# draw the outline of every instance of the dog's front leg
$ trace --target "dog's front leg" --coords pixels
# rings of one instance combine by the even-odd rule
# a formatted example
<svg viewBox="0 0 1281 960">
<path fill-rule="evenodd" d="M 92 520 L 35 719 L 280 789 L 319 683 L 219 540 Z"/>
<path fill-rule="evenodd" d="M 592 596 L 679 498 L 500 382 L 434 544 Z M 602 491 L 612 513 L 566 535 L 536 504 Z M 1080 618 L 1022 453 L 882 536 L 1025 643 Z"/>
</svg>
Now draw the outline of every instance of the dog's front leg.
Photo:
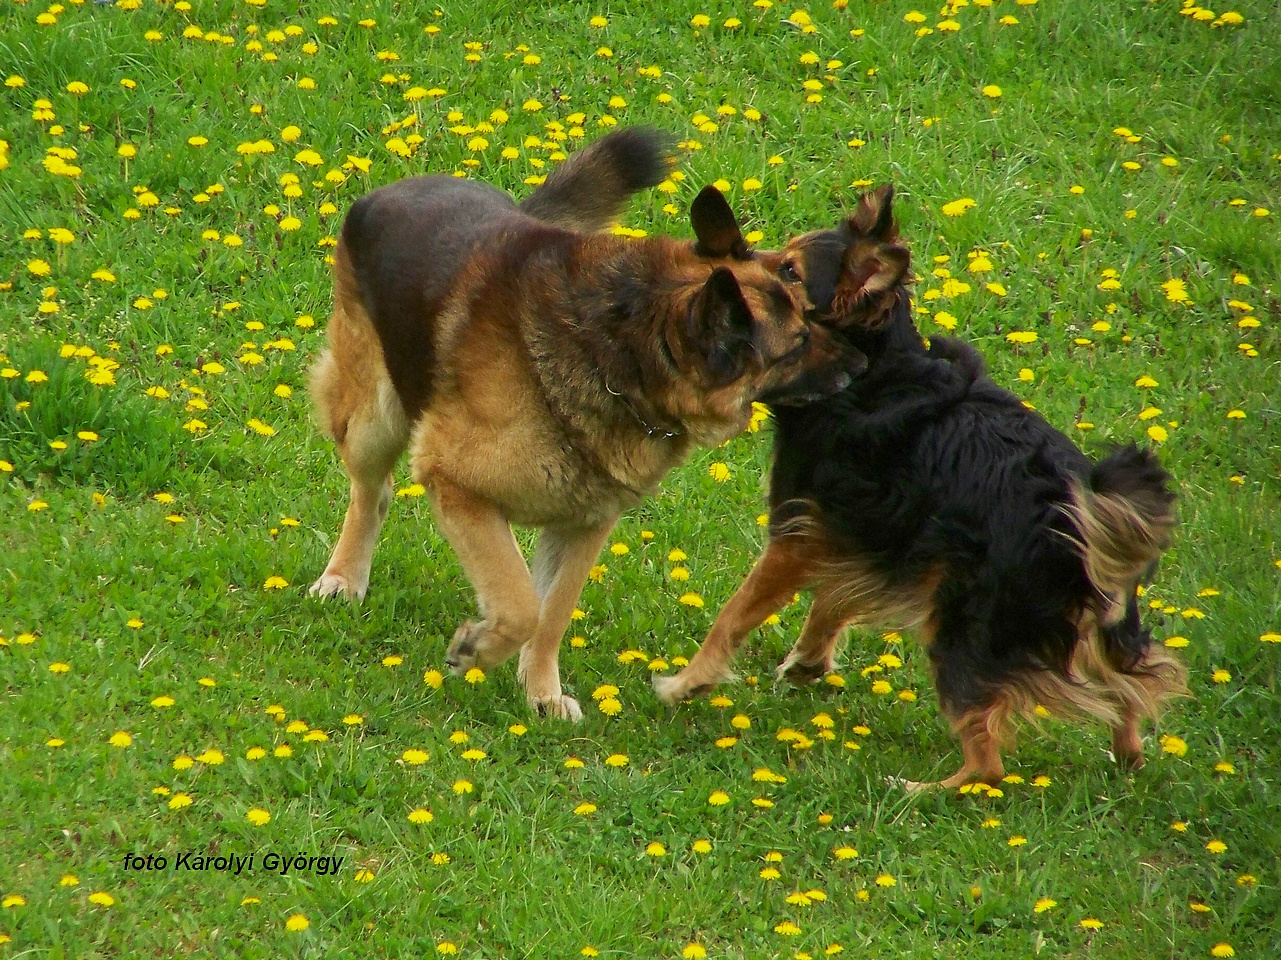
<svg viewBox="0 0 1281 960">
<path fill-rule="evenodd" d="M 533 635 L 538 624 L 540 600 L 507 518 L 491 503 L 449 482 L 436 480 L 431 485 L 431 496 L 440 531 L 448 539 L 476 592 L 481 622 L 467 621 L 457 629 L 446 655 L 446 662 L 455 674 L 461 674 L 473 667 L 489 668 L 511 657 Z"/>
<path fill-rule="evenodd" d="M 770 540 L 749 576 L 722 610 L 702 646 L 685 668 L 672 677 L 655 676 L 653 682 L 658 696 L 671 704 L 706 692 L 730 675 L 729 665 L 735 653 L 750 632 L 807 585 L 813 573 L 815 559 L 802 537 L 781 537 Z"/>
<path fill-rule="evenodd" d="M 539 621 L 533 637 L 521 650 L 519 676 L 531 705 L 537 712 L 573 720 L 581 719 L 581 710 L 577 701 L 563 693 L 559 676 L 558 657 L 560 644 L 591 568 L 616 522 L 615 517 L 596 526 L 581 528 L 547 527 L 541 534 L 533 560 L 533 580 L 541 601 Z"/>
</svg>

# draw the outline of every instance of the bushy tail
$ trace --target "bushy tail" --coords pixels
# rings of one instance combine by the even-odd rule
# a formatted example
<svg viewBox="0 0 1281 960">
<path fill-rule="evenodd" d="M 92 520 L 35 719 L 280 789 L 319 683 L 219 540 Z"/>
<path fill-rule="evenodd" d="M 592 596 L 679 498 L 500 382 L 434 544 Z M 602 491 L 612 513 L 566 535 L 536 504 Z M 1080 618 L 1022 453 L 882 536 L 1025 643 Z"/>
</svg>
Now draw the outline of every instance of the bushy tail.
<svg viewBox="0 0 1281 960">
<path fill-rule="evenodd" d="M 1076 525 L 1087 576 L 1101 593 L 1124 604 L 1137 584 L 1168 547 L 1171 532 L 1175 522 L 1175 495 L 1170 488 L 1171 477 L 1153 453 L 1131 444 L 1115 451 L 1096 465 L 1090 474 L 1088 487 L 1076 488 L 1069 511 Z"/>
<path fill-rule="evenodd" d="M 1172 479 L 1155 455 L 1132 444 L 1117 450 L 1095 465 L 1086 482 L 1075 487 L 1065 510 L 1076 528 L 1074 541 L 1096 594 L 1080 613 L 1067 671 L 1037 670 L 1026 673 L 1010 689 L 1008 705 L 995 715 L 993 723 L 1018 712 L 1029 717 L 1037 704 L 1061 713 L 1092 715 L 1113 726 L 1116 759 L 1134 766 L 1142 761 L 1136 725 L 1140 717 L 1156 718 L 1165 702 L 1185 692 L 1186 670 L 1173 651 L 1156 642 L 1141 622 L 1136 587 L 1167 548 L 1175 519 Z M 1007 728 L 998 726 L 995 732 L 1007 737 Z"/>
<path fill-rule="evenodd" d="M 570 156 L 550 173 L 545 182 L 519 205 L 523 213 L 560 227 L 582 232 L 598 232 L 616 221 L 632 195 L 642 189 L 656 185 L 666 177 L 672 141 L 666 134 L 650 127 L 630 127 L 610 133 Z"/>
</svg>

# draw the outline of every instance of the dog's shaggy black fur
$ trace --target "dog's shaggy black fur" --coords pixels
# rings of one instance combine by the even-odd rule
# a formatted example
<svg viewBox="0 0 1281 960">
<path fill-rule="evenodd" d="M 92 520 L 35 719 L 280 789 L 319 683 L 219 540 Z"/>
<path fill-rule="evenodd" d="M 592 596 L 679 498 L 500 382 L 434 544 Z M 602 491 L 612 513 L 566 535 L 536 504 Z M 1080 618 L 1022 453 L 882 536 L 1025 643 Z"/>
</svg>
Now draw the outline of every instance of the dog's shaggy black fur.
<svg viewBox="0 0 1281 960">
<path fill-rule="evenodd" d="M 1001 778 L 999 747 L 1010 739 L 1010 720 L 1039 710 L 1094 715 L 1113 725 L 1116 759 L 1133 766 L 1142 761 L 1137 721 L 1182 687 L 1182 669 L 1141 625 L 1134 589 L 1166 546 L 1174 515 L 1170 478 L 1155 456 L 1130 444 L 1094 464 L 1063 434 L 988 377 L 978 352 L 956 339 L 938 336 L 925 343 L 915 327 L 906 286 L 908 259 L 889 214 L 890 190 L 870 195 L 842 227 L 797 238 L 778 255 L 780 271 L 801 274 L 822 320 L 868 359 L 868 370 L 833 398 L 775 411 L 775 449 L 770 484 L 770 543 L 752 575 L 723 613 L 705 646 L 712 663 L 690 663 L 690 689 L 670 688 L 677 696 L 705 686 L 772 599 L 786 601 L 795 587 L 814 591 L 814 605 L 802 636 L 780 668 L 780 675 L 804 682 L 832 670 L 841 627 L 859 621 L 887 628 L 917 627 L 925 640 L 942 709 L 963 741 L 964 765 L 945 785 Z"/>
</svg>

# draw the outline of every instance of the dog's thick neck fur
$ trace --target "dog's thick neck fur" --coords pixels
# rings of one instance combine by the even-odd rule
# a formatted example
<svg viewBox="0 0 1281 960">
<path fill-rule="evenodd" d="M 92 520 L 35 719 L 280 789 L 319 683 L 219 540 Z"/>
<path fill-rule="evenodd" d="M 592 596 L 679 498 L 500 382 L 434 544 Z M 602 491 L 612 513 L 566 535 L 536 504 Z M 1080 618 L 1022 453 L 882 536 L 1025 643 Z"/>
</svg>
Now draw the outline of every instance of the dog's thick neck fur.
<svg viewBox="0 0 1281 960">
<path fill-rule="evenodd" d="M 547 352 L 547 363 L 556 365 L 556 354 L 572 344 L 601 375 L 590 397 L 580 395 L 574 406 L 585 403 L 616 422 L 618 430 L 643 432 L 651 441 L 672 443 L 684 449 L 688 442 L 705 445 L 718 443 L 740 432 L 750 415 L 750 407 L 737 391 L 726 391 L 726 403 L 709 417 L 705 396 L 716 388 L 705 382 L 704 363 L 692 353 L 687 327 L 694 300 L 709 276 L 711 263 L 689 259 L 688 243 L 659 237 L 636 240 L 602 235 L 588 236 L 564 233 L 552 240 L 545 237 L 543 249 L 518 266 L 538 279 L 535 296 L 544 291 L 563 308 L 554 328 L 561 344 Z M 696 389 L 701 395 L 698 402 L 681 402 Z M 547 398 L 553 407 L 561 406 L 552 398 L 562 391 L 550 390 Z M 572 418 L 573 410 L 556 411 Z M 530 348 L 537 349 L 537 331 Z"/>
<path fill-rule="evenodd" d="M 578 292 L 572 302 L 577 322 L 567 333 L 576 338 L 602 373 L 602 386 L 632 415 L 648 436 L 662 440 L 689 432 L 679 413 L 654 401 L 669 396 L 667 388 L 674 379 L 698 375 L 691 366 L 679 338 L 673 336 L 675 324 L 682 323 L 697 289 L 692 276 L 676 281 L 670 278 L 674 257 L 670 241 L 659 239 L 650 242 L 620 241 L 613 238 L 597 237 L 587 240 L 582 251 L 587 270 L 579 263 Z M 658 345 L 657 352 L 637 350 L 639 340 Z M 654 362 L 641 364 L 640 356 L 651 357 Z"/>
<path fill-rule="evenodd" d="M 582 355 L 601 375 L 595 400 L 623 411 L 622 421 L 632 419 L 651 436 L 676 436 L 686 432 L 680 420 L 649 398 L 661 396 L 671 379 L 682 375 L 671 352 L 666 335 L 668 316 L 678 304 L 685 306 L 690 296 L 672 283 L 654 283 L 661 273 L 655 260 L 671 261 L 669 242 L 662 239 L 638 241 L 603 236 L 589 237 L 552 227 L 540 226 L 527 229 L 520 245 L 502 245 L 503 255 L 485 258 L 491 261 L 474 300 L 496 303 L 503 312 L 519 313 L 521 304 L 493 296 L 498 286 L 524 290 L 528 300 L 546 302 L 555 331 L 526 327 L 527 346 L 555 368 L 567 346 Z M 638 342 L 661 343 L 669 363 L 641 364 Z M 543 337 L 555 335 L 557 344 L 545 343 Z M 552 388 L 547 394 L 550 401 L 561 390 Z"/>
</svg>

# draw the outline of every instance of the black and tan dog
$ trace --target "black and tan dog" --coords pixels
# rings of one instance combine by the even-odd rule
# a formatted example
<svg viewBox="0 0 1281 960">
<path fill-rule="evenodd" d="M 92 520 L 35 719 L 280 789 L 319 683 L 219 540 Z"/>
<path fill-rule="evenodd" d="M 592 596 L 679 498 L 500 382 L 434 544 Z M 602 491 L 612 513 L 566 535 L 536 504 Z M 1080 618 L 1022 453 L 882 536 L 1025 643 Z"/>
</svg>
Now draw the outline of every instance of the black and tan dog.
<svg viewBox="0 0 1281 960">
<path fill-rule="evenodd" d="M 849 382 L 848 360 L 821 328 L 811 339 L 802 284 L 781 282 L 767 266 L 747 258 L 736 220 L 721 195 L 709 187 L 690 208 L 697 243 L 659 237 L 636 240 L 591 232 L 608 226 L 632 193 L 666 175 L 666 140 L 651 130 L 631 129 L 608 135 L 566 161 L 522 204 L 492 186 L 443 176 L 415 177 L 375 190 L 353 205 L 335 252 L 335 300 L 326 349 L 312 371 L 312 392 L 325 431 L 336 440 L 350 479 L 352 496 L 339 541 L 312 594 L 364 597 L 372 555 L 390 501 L 392 466 L 409 446 L 414 478 L 426 487 L 439 524 L 476 591 L 482 620 L 460 625 L 446 654 L 452 670 L 494 666 L 521 650 L 519 673 L 532 706 L 556 716 L 578 718 L 578 703 L 561 691 L 558 647 L 592 563 L 622 511 L 639 503 L 697 445 L 717 445 L 744 429 L 753 399 L 782 399 L 791 381 L 805 375 L 806 391 L 834 391 Z M 513 536 L 512 523 L 543 528 L 530 571 Z"/>
<path fill-rule="evenodd" d="M 1166 547 L 1174 518 L 1170 479 L 1154 455 L 1130 445 L 1094 464 L 1065 436 L 988 377 L 975 350 L 953 338 L 933 337 L 926 346 L 913 323 L 906 287 L 910 254 L 898 241 L 888 186 L 867 197 L 840 228 L 803 235 L 778 253 L 759 255 L 785 277 L 801 276 L 824 321 L 868 357 L 867 372 L 839 394 L 815 404 L 777 411 L 768 544 L 748 579 L 724 608 L 699 652 L 680 674 L 655 680 L 659 695 L 672 702 L 703 692 L 727 676 L 731 657 L 750 631 L 801 590 L 813 591 L 813 603 L 800 637 L 778 669 L 779 677 L 807 683 L 834 669 L 839 637 L 848 623 L 916 629 L 925 643 L 942 709 L 962 743 L 963 765 L 942 786 L 999 781 L 1003 774 L 1000 747 L 1010 744 L 1013 719 L 1046 710 L 1097 717 L 1112 726 L 1114 757 L 1130 767 L 1143 762 L 1138 722 L 1183 688 L 1184 668 L 1141 626 L 1135 588 Z"/>
</svg>

